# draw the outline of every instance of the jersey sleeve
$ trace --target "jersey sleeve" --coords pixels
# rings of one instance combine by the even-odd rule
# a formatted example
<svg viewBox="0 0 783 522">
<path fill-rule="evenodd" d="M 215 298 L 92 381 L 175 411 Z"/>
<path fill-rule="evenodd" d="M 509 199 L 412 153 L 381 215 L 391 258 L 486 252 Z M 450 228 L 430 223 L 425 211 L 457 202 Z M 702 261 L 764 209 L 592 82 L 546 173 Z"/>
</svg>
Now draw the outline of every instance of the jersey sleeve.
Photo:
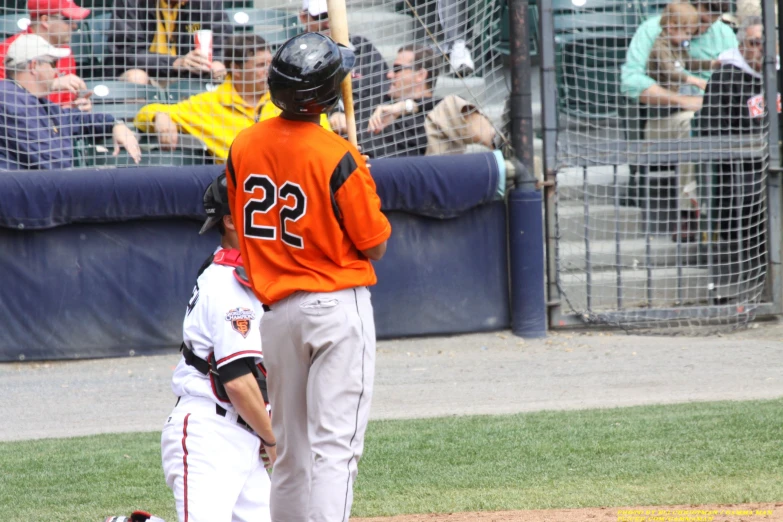
<svg viewBox="0 0 783 522">
<path fill-rule="evenodd" d="M 381 211 L 381 203 L 376 191 L 376 187 L 363 158 L 355 158 L 350 152 L 346 152 L 333 172 L 330 183 L 330 188 L 340 215 L 344 227 L 349 237 L 358 250 L 362 251 L 377 246 L 390 237 L 391 233 L 391 226 L 387 218 Z"/>
<path fill-rule="evenodd" d="M 243 357 L 262 357 L 262 350 L 260 330 L 261 316 L 256 311 L 251 297 L 235 281 L 231 281 L 210 293 L 208 314 L 215 358 L 218 368 L 226 364 Z M 233 278 L 233 274 L 227 271 L 229 275 Z"/>
</svg>

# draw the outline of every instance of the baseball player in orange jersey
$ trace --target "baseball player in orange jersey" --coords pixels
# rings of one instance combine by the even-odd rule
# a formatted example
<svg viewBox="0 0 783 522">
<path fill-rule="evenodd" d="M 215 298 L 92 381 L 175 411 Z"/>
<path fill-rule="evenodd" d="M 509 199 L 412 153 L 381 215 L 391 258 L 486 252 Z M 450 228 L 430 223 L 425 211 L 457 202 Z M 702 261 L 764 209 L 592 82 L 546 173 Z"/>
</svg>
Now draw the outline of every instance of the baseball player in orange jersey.
<svg viewBox="0 0 783 522">
<path fill-rule="evenodd" d="M 354 63 L 354 52 L 317 33 L 304 33 L 283 44 L 273 58 L 268 75 L 272 102 L 284 112 L 280 117 L 261 122 L 239 134 L 232 146 L 227 164 L 229 200 L 237 228 L 242 255 L 254 291 L 267 310 L 263 317 L 262 338 L 278 457 L 272 476 L 271 511 L 273 522 L 335 522 L 348 520 L 353 497 L 352 492 L 369 414 L 374 379 L 375 329 L 369 287 L 377 281 L 370 261 L 383 257 L 392 226 L 380 211 L 380 200 L 364 159 L 353 145 L 319 126 L 319 116 L 334 107 L 339 98 L 340 84 Z"/>
</svg>

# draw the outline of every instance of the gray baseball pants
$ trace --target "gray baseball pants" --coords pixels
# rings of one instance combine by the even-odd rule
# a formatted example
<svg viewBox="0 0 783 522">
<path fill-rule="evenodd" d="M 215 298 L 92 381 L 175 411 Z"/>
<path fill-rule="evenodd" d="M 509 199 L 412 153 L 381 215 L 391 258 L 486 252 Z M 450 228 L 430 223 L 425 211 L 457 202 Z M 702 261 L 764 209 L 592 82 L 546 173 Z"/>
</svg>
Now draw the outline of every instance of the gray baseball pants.
<svg viewBox="0 0 783 522">
<path fill-rule="evenodd" d="M 349 520 L 358 462 L 362 454 L 373 388 L 375 360 L 375 331 L 370 292 L 365 286 L 328 293 L 298 292 L 276 303 L 263 315 L 262 334 L 264 362 L 267 367 L 273 430 L 276 436 L 278 457 L 272 476 L 271 513 L 273 522 L 340 522 Z"/>
</svg>

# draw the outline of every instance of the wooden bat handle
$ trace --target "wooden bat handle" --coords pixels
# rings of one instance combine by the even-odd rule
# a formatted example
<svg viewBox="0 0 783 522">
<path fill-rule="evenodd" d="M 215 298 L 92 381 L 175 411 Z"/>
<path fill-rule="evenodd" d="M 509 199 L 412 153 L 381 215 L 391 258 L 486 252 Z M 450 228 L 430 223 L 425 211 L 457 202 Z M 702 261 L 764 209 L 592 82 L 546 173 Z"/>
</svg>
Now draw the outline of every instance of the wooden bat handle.
<svg viewBox="0 0 783 522">
<path fill-rule="evenodd" d="M 347 13 L 345 0 L 327 0 L 328 13 L 332 38 L 338 43 L 350 47 L 347 19 Z M 341 87 L 349 141 L 355 146 L 358 146 L 356 126 L 352 90 L 351 74 L 342 81 Z"/>
</svg>

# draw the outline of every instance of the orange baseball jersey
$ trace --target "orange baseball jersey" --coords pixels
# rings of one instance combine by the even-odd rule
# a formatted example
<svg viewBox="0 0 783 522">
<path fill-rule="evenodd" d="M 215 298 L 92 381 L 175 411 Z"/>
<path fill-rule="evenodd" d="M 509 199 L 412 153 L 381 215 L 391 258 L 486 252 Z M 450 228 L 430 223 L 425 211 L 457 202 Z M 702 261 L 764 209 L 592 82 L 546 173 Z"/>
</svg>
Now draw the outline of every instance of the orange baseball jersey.
<svg viewBox="0 0 783 522">
<path fill-rule="evenodd" d="M 380 200 L 365 161 L 354 146 L 339 136 L 314 123 L 277 117 L 256 124 L 240 133 L 232 144 L 227 164 L 227 178 L 229 205 L 238 232 L 243 260 L 255 292 L 262 302 L 269 305 L 297 291 L 324 292 L 375 284 L 377 279 L 371 263 L 360 251 L 373 248 L 390 237 L 391 225 L 380 209 Z"/>
</svg>

